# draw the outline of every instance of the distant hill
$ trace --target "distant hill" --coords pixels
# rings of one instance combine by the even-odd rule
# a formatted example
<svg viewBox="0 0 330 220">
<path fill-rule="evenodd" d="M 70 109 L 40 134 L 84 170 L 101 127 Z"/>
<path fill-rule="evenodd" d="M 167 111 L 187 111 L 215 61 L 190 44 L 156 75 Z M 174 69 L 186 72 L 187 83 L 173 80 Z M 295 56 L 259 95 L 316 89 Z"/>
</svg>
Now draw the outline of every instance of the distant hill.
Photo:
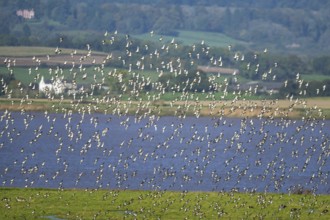
<svg viewBox="0 0 330 220">
<path fill-rule="evenodd" d="M 303 0 L 297 1 L 275 0 L 151 0 L 30 0 L 0 1 L 0 45 L 24 45 L 57 46 L 59 37 L 66 37 L 66 41 L 60 44 L 64 47 L 79 47 L 83 49 L 85 43 L 101 39 L 105 31 L 112 32 L 116 31 L 126 34 L 144 34 L 153 31 L 159 35 L 177 37 L 182 30 L 188 31 L 218 33 L 249 45 L 245 44 L 240 45 L 242 49 L 258 49 L 267 47 L 279 53 L 292 53 L 310 55 L 328 54 L 330 50 L 330 14 L 330 1 L 315 1 Z"/>
</svg>

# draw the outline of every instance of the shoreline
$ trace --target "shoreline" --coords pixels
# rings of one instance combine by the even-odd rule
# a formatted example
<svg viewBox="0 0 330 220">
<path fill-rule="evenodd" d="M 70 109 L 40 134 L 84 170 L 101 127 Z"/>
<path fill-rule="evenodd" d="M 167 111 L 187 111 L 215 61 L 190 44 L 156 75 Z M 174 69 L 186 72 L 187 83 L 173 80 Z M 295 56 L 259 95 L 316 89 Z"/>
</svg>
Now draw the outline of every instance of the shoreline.
<svg viewBox="0 0 330 220">
<path fill-rule="evenodd" d="M 58 191 L 79 191 L 83 192 L 90 191 L 102 191 L 106 192 L 107 191 L 130 192 L 161 192 L 180 193 L 184 191 L 194 193 L 224 193 L 249 194 L 253 194 L 257 195 L 257 194 L 280 195 L 305 195 L 326 196 L 330 196 L 330 194 L 324 193 L 316 193 L 311 191 L 307 188 L 301 188 L 301 191 L 294 191 L 298 189 L 293 189 L 293 191 L 286 192 L 261 191 L 248 190 L 242 191 L 238 190 L 234 188 L 230 190 L 215 190 L 211 191 L 197 190 L 180 190 L 158 189 L 135 189 L 113 188 L 76 188 L 68 188 L 62 187 L 64 188 L 52 187 L 34 187 L 30 186 L 28 187 L 6 186 L 0 186 L 0 190 L 27 190 Z"/>
<path fill-rule="evenodd" d="M 330 110 L 329 99 L 325 98 L 321 98 L 294 100 L 243 100 L 233 101 L 229 100 L 213 101 L 166 101 L 162 100 L 154 101 L 133 101 L 119 100 L 108 102 L 97 100 L 85 101 L 81 102 L 77 100 L 64 99 L 62 100 L 56 99 L 52 100 L 46 99 L 29 99 L 11 98 L 13 99 L 0 98 L 0 111 L 23 111 L 27 112 L 38 111 L 45 111 L 57 113 L 65 113 L 69 112 L 86 113 L 90 114 L 97 113 L 119 115 L 145 115 L 172 116 L 183 117 L 187 116 L 204 117 L 230 117 L 242 118 L 246 117 L 251 118 L 283 118 L 296 119 L 300 118 L 330 119 Z"/>
</svg>

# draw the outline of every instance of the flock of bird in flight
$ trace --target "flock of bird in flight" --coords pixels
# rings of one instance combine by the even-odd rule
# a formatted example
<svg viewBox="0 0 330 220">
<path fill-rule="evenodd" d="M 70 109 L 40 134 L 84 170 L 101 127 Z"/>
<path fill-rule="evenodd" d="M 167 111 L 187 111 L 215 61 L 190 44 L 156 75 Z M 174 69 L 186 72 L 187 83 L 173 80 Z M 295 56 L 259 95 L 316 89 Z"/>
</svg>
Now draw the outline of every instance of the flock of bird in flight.
<svg viewBox="0 0 330 220">
<path fill-rule="evenodd" d="M 316 107 L 310 110 L 317 111 L 321 119 L 314 119 L 312 115 L 307 115 L 299 120 L 286 118 L 284 113 L 290 113 L 296 105 L 306 106 L 306 101 L 289 95 L 290 105 L 280 111 L 284 111 L 283 118 L 265 114 L 269 108 L 275 109 L 276 100 L 259 102 L 265 106 L 258 106 L 252 101 L 242 100 L 240 95 L 257 93 L 257 88 L 250 87 L 247 91 L 235 91 L 233 100 L 226 100 L 230 92 L 228 78 L 219 84 L 220 73 L 209 76 L 209 80 L 216 90 L 223 92 L 222 97 L 217 98 L 214 92 L 202 92 L 208 99 L 208 109 L 211 120 L 203 125 L 202 129 L 198 128 L 202 109 L 200 96 L 188 89 L 201 82 L 200 73 L 196 73 L 195 77 L 172 87 L 172 95 L 180 94 L 179 98 L 168 102 L 169 107 L 176 108 L 172 117 L 161 116 L 162 106 L 155 107 L 154 102 L 161 101 L 167 90 L 166 85 L 152 81 L 151 77 L 144 76 L 141 71 L 152 70 L 159 76 L 170 73 L 177 77 L 188 73 L 180 57 L 174 57 L 170 60 L 159 61 L 158 64 L 149 63 L 145 67 L 146 60 L 160 59 L 162 53 L 169 53 L 181 46 L 174 40 L 166 42 L 160 37 L 161 47 L 140 57 L 136 63 L 131 63 L 115 53 L 109 53 L 103 63 L 96 65 L 93 59 L 92 45 L 87 44 L 87 53 L 82 56 L 73 50 L 71 56 L 81 56 L 77 62 L 72 62 L 72 67 L 68 69 L 72 78 L 91 79 L 92 88 L 100 88 L 110 79 L 115 79 L 122 93 L 113 96 L 110 90 L 101 96 L 94 95 L 93 90 L 79 96 L 75 94 L 69 98 L 46 91 L 46 95 L 49 100 L 70 103 L 70 109 L 61 108 L 61 104 L 54 104 L 54 110 L 57 114 L 46 111 L 36 120 L 35 113 L 22 109 L 19 113 L 21 117 L 8 110 L 1 112 L 1 136 L 0 152 L 8 151 L 9 147 L 18 149 L 19 155 L 8 155 L 5 166 L 1 165 L 0 173 L 3 186 L 11 186 L 18 182 L 24 182 L 24 187 L 33 187 L 38 183 L 57 182 L 59 188 L 66 186 L 61 177 L 71 169 L 75 169 L 73 178 L 75 183 L 74 187 L 79 187 L 80 180 L 87 178 L 98 188 L 135 185 L 142 188 L 149 183 L 155 189 L 161 188 L 162 182 L 172 181 L 169 186 L 177 181 L 178 171 L 184 183 L 193 182 L 197 185 L 209 181 L 216 185 L 235 178 L 233 188 L 243 180 L 252 179 L 259 181 L 268 180 L 275 189 L 280 190 L 283 183 L 292 173 L 299 172 L 303 173 L 310 166 L 310 161 L 316 161 L 317 170 L 310 175 L 310 184 L 317 178 L 320 185 L 327 185 L 329 170 L 329 134 L 327 130 L 327 122 L 322 116 L 322 110 Z M 203 41 L 197 46 L 202 46 L 202 54 L 196 52 L 196 45 L 192 46 L 188 55 L 191 65 L 197 63 L 201 56 L 209 55 L 211 49 Z M 125 82 L 123 72 L 113 68 L 106 73 L 105 62 L 115 59 L 121 61 L 133 78 Z M 125 57 L 139 56 L 142 50 L 149 51 L 148 44 L 143 48 L 133 48 L 131 38 L 127 35 L 124 49 Z M 63 80 L 66 69 L 57 67 L 48 69 L 52 80 Z M 232 113 L 244 109 L 243 114 L 239 120 L 234 121 L 226 117 L 226 108 Z M 116 42 L 118 33 L 105 32 L 103 44 Z M 73 168 L 65 155 L 76 151 L 79 163 Z M 212 57 L 208 65 L 220 67 L 225 65 L 221 57 Z M 144 163 L 152 169 L 151 175 L 141 179 L 137 178 L 143 170 Z M 230 45 L 227 49 L 233 53 L 233 59 L 239 62 L 245 59 L 244 55 L 233 51 Z M 106 174 L 117 181 L 117 186 L 101 183 Z M 39 157 L 44 154 L 34 149 L 46 151 L 56 164 Z M 80 62 L 92 58 L 94 66 L 93 71 Z M 42 59 L 34 57 L 35 67 L 29 70 L 38 72 Z M 289 161 L 285 161 L 283 154 L 289 154 L 292 160 L 301 161 L 288 167 Z M 262 75 L 262 79 L 277 78 L 271 70 Z M 101 117 L 95 114 L 102 106 L 108 106 L 103 111 L 107 117 Z M 252 168 L 265 167 L 259 176 L 254 175 Z M 27 140 L 20 140 L 29 129 L 33 137 Z M 15 71 L 14 63 L 7 60 L 8 70 Z M 31 97 L 24 96 L 19 102 L 29 104 Z M 257 117 L 249 117 L 249 113 L 257 110 L 261 109 Z M 153 92 L 144 92 L 145 85 L 152 85 Z M 85 169 L 86 163 L 96 166 L 90 172 Z M 55 167 L 51 173 L 47 173 L 48 162 Z M 128 90 L 129 96 L 126 102 L 120 99 Z M 140 161 L 141 167 L 130 169 L 136 161 Z M 296 80 L 301 86 L 304 82 L 297 73 Z M 249 64 L 246 69 L 254 68 L 258 72 L 259 64 L 253 66 Z M 107 146 L 116 137 L 117 143 L 111 147 Z M 10 88 L 2 88 L 7 94 L 10 99 Z M 61 47 L 54 49 L 57 55 L 61 55 Z M 120 133 L 114 133 L 116 126 L 121 127 Z M 270 157 L 265 166 L 263 157 Z M 195 176 L 189 175 L 186 170 L 192 170 Z M 216 164 L 211 172 L 207 174 L 212 164 Z M 218 172 L 219 166 L 223 166 L 224 172 Z M 181 168 L 176 164 L 167 161 L 180 162 Z M 53 55 L 48 55 L 47 60 L 51 60 Z M 21 145 L 12 145 L 19 140 Z M 238 76 L 233 74 L 235 83 Z M 193 116 L 186 115 L 192 110 Z M 134 105 L 134 113 L 129 109 Z M 130 173 L 119 171 L 128 169 Z M 37 73 L 36 80 L 42 76 Z M 249 161 L 241 164 L 239 160 Z M 66 39 L 60 38 L 60 44 Z M 91 152 L 98 152 L 96 157 Z M 161 164 L 166 160 L 168 165 Z M 53 139 L 52 144 L 46 142 Z M 279 64 L 274 63 L 273 69 Z M 142 102 L 142 96 L 147 97 Z M 223 109 L 216 108 L 225 105 Z M 308 147 L 301 147 L 307 143 Z M 250 147 L 256 149 L 251 152 Z M 327 89 L 323 87 L 320 91 Z"/>
</svg>

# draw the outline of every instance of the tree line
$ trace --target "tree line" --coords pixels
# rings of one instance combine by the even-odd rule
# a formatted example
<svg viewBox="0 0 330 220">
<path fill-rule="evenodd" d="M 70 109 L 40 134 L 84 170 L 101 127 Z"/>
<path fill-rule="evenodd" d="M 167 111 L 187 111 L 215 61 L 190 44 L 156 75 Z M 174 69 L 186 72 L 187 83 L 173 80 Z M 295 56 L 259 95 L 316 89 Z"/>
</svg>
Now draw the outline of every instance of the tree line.
<svg viewBox="0 0 330 220">
<path fill-rule="evenodd" d="M 139 1 L 129 0 L 124 1 L 88 0 L 83 1 L 73 0 L 18 0 L 0 2 L 0 44 L 12 45 L 25 43 L 36 44 L 40 43 L 47 44 L 56 33 L 72 30 L 94 31 L 98 32 L 107 30 L 112 31 L 117 30 L 122 33 L 140 34 L 149 32 L 152 30 L 160 34 L 174 36 L 178 34 L 177 30 L 181 29 L 199 31 L 220 32 L 237 39 L 252 43 L 256 47 L 264 43 L 271 43 L 284 49 L 291 46 L 297 46 L 305 48 L 304 53 L 326 53 L 329 49 L 330 30 L 329 15 L 330 3 L 322 1 L 284 1 L 238 0 L 230 1 L 226 0 L 216 1 L 197 0 L 189 1 L 185 0 L 177 1 L 160 0 L 156 1 L 144 0 Z M 23 9 L 34 9 L 36 17 L 29 22 L 15 15 L 16 10 Z M 80 40 L 77 35 L 76 41 Z"/>
</svg>

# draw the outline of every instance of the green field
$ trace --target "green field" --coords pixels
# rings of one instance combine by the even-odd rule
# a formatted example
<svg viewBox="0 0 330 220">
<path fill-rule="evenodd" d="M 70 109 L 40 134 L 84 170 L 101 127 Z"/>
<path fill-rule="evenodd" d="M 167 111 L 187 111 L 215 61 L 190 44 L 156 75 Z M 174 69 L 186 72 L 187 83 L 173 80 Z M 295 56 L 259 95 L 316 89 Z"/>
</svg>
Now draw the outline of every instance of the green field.
<svg viewBox="0 0 330 220">
<path fill-rule="evenodd" d="M 108 83 L 107 73 L 115 70 L 112 68 L 104 68 L 103 70 L 104 76 L 96 67 L 86 67 L 85 71 L 81 71 L 77 68 L 72 70 L 65 68 L 58 72 L 58 76 L 63 76 L 67 80 L 73 80 L 73 74 L 76 73 L 75 79 L 77 84 L 81 84 L 86 85 L 95 84 L 94 75 L 97 83 L 100 83 L 102 78 L 105 76 L 105 83 Z M 24 85 L 28 86 L 32 82 L 39 83 L 42 75 L 45 80 L 50 80 L 54 75 L 56 68 L 52 68 L 50 73 L 50 68 L 41 68 L 13 67 L 12 72 L 17 80 L 21 81 Z M 229 93 L 224 97 L 224 92 L 213 92 L 211 96 L 207 93 L 191 93 L 188 95 L 183 95 L 180 93 L 166 92 L 165 94 L 161 94 L 160 99 L 165 101 L 169 101 L 174 100 L 181 101 L 210 100 L 208 101 L 217 100 L 226 100 L 235 98 L 236 94 Z M 136 99 L 129 94 L 122 94 L 121 100 L 145 100 L 143 101 L 153 100 L 152 96 L 157 98 L 160 93 L 155 91 L 150 92 L 147 95 L 145 92 L 141 91 L 139 95 Z M 141 77 L 150 78 L 151 82 L 158 82 L 158 73 L 154 71 L 144 71 L 138 70 L 132 72 L 138 73 Z M 245 99 L 257 99 L 272 98 L 269 96 L 259 96 L 252 94 L 244 96 Z M 223 84 L 226 79 L 228 80 L 228 76 L 222 76 L 215 79 L 213 83 Z M 238 75 L 237 81 L 242 83 L 248 80 Z M 10 71 L 4 67 L 0 67 L 0 73 L 7 73 Z M 84 73 L 87 73 L 87 77 L 83 78 Z"/>
<path fill-rule="evenodd" d="M 303 74 L 302 77 L 303 80 L 308 81 L 319 81 L 330 80 L 330 75 L 326 75 L 314 74 L 308 74 L 310 75 Z"/>
<path fill-rule="evenodd" d="M 101 69 L 101 65 L 94 65 L 96 66 L 86 65 L 81 68 L 77 65 L 73 68 L 69 66 L 60 68 L 55 66 L 49 67 L 43 65 L 37 66 L 31 59 L 31 66 L 27 65 L 26 67 L 11 66 L 9 69 L 4 66 L 0 66 L 0 74 L 13 73 L 16 79 L 21 82 L 26 86 L 30 86 L 32 82 L 39 83 L 42 75 L 46 80 L 50 80 L 56 76 L 63 77 L 64 80 L 75 80 L 78 85 L 81 84 L 89 87 L 92 84 L 96 84 L 103 83 L 107 85 L 111 84 L 108 73 L 114 71 L 114 68 L 108 67 Z M 159 97 L 159 91 L 153 91 L 148 95 L 143 91 L 139 91 L 139 97 L 132 97 L 131 94 L 127 94 L 123 93 L 121 99 L 126 101 L 130 98 L 134 100 L 150 100 L 154 101 L 156 99 L 148 99 L 148 97 L 158 96 L 161 100 L 168 101 L 175 100 L 184 101 L 188 100 L 192 101 L 197 100 L 201 101 L 203 100 L 210 101 L 214 99 L 217 100 L 223 100 L 234 99 L 237 94 L 228 93 L 225 97 L 223 92 L 219 92 L 213 93 L 211 97 L 207 94 L 196 94 L 190 93 L 189 96 L 182 96 L 182 94 L 169 92 L 163 94 Z M 33 54 L 44 55 L 51 51 L 54 51 L 54 48 L 40 47 L 0 47 L 2 54 L 21 56 L 25 56 Z M 149 78 L 152 83 L 157 82 L 159 75 L 155 70 L 135 70 L 133 69 L 131 73 L 138 74 L 146 79 Z M 234 80 L 234 76 L 222 75 L 219 77 L 209 74 L 209 77 L 213 78 L 213 83 L 224 85 L 225 80 L 230 81 Z M 251 100 L 270 99 L 274 98 L 274 96 L 265 95 L 261 96 L 258 96 L 254 94 L 247 94 L 249 95 L 240 94 L 238 98 Z M 306 81 L 311 81 L 313 80 L 322 81 L 330 78 L 329 76 L 313 74 L 311 75 L 302 75 L 302 79 Z M 240 75 L 236 77 L 238 83 L 244 83 L 250 80 Z M 73 50 L 67 49 L 61 53 L 71 53 Z M 183 35 L 189 36 L 189 32 L 182 32 Z M 64 57 L 53 57 L 53 59 L 61 59 Z M 197 38 L 203 34 L 199 35 L 193 35 Z M 15 97 L 19 97 L 16 92 Z M 214 38 L 215 39 L 217 35 L 215 33 Z M 87 51 L 79 51 L 83 53 Z M 111 95 L 118 95 L 117 93 Z"/>
<path fill-rule="evenodd" d="M 232 219 L 329 219 L 330 215 L 328 211 L 330 207 L 329 195 L 322 195 L 302 194 L 298 195 L 262 193 L 207 192 L 182 192 L 164 191 L 98 190 L 70 190 L 34 189 L 0 188 L 1 195 L 0 218 L 3 219 L 158 219 L 217 219 L 221 218 Z"/>
<path fill-rule="evenodd" d="M 167 36 L 163 36 L 155 34 L 156 35 L 151 36 L 150 34 L 134 35 L 134 37 L 145 40 L 157 41 L 158 42 L 160 38 L 162 38 L 164 42 L 169 42 L 174 38 L 176 42 L 181 43 L 185 45 L 189 45 L 198 44 L 204 41 L 204 43 L 210 46 L 221 47 L 227 47 L 230 45 L 241 45 L 246 46 L 250 45 L 246 42 L 237 40 L 220 33 L 208 32 L 190 31 L 182 30 L 178 30 L 179 35 L 177 37 Z"/>
<path fill-rule="evenodd" d="M 76 73 L 75 79 L 78 84 L 88 84 L 95 83 L 94 76 L 95 75 L 97 81 L 100 81 L 102 77 L 102 73 L 100 71 L 97 67 L 86 67 L 82 72 L 78 67 L 72 70 L 68 68 L 62 68 L 61 71 L 57 71 L 57 68 L 44 68 L 37 67 L 39 68 L 31 67 L 32 68 L 24 67 L 12 67 L 10 72 L 6 67 L 0 66 L 0 73 L 7 73 L 12 72 L 17 80 L 21 81 L 24 85 L 28 85 L 32 82 L 39 82 L 41 76 L 44 76 L 45 80 L 50 80 L 57 72 L 59 76 L 64 76 L 64 79 L 69 80 L 73 80 L 73 74 Z M 140 75 L 145 77 L 149 77 L 152 82 L 158 81 L 158 73 L 151 71 L 135 71 L 136 73 L 140 73 Z M 103 71 L 104 75 L 108 75 L 108 72 L 115 70 L 112 68 L 104 68 Z M 87 77 L 83 78 L 84 73 L 87 73 Z"/>
<path fill-rule="evenodd" d="M 73 69 L 63 68 L 59 71 L 54 67 L 50 68 L 40 67 L 37 68 L 33 67 L 30 68 L 26 67 L 12 67 L 11 70 L 17 80 L 21 81 L 24 85 L 28 85 L 32 82 L 39 82 L 42 75 L 45 80 L 49 80 L 57 74 L 60 76 L 64 76 L 64 80 L 73 80 L 73 74 L 76 73 L 75 79 L 78 84 L 88 84 L 95 83 L 94 78 L 94 73 L 98 82 L 101 80 L 101 73 L 98 68 L 92 67 L 86 67 L 82 72 L 78 67 Z M 9 73 L 10 71 L 5 67 L 0 67 L 0 73 Z M 111 68 L 107 68 L 103 70 L 105 74 L 114 69 Z M 87 77 L 83 78 L 84 73 L 87 73 Z"/>
<path fill-rule="evenodd" d="M 31 67 L 11 67 L 11 70 L 17 80 L 21 81 L 23 84 L 28 85 L 38 79 L 36 82 L 40 82 L 40 76 L 43 76 L 47 80 L 51 79 L 54 75 L 56 71 L 60 76 L 63 75 L 66 80 L 73 80 L 73 73 L 76 73 L 76 77 L 75 79 L 78 84 L 87 84 L 94 83 L 94 74 L 98 82 L 102 78 L 102 74 L 99 68 L 95 67 L 85 67 L 82 72 L 78 67 L 73 69 L 69 68 L 63 68 L 58 72 L 56 67 L 49 68 L 47 67 L 41 67 L 35 68 L 35 66 Z M 134 72 L 142 77 L 149 78 L 151 82 L 157 82 L 159 75 L 156 71 L 148 70 L 134 70 L 131 72 Z M 225 80 L 229 80 L 229 78 L 233 78 L 230 76 L 223 75 L 219 77 L 215 77 L 214 83 L 223 84 Z M 105 78 L 109 72 L 114 71 L 114 68 L 107 67 L 102 70 Z M 236 82 L 243 83 L 249 80 L 239 75 Z M 0 67 L 0 73 L 9 73 L 10 71 L 4 66 Z M 87 77 L 83 79 L 84 73 L 87 73 Z"/>
</svg>

